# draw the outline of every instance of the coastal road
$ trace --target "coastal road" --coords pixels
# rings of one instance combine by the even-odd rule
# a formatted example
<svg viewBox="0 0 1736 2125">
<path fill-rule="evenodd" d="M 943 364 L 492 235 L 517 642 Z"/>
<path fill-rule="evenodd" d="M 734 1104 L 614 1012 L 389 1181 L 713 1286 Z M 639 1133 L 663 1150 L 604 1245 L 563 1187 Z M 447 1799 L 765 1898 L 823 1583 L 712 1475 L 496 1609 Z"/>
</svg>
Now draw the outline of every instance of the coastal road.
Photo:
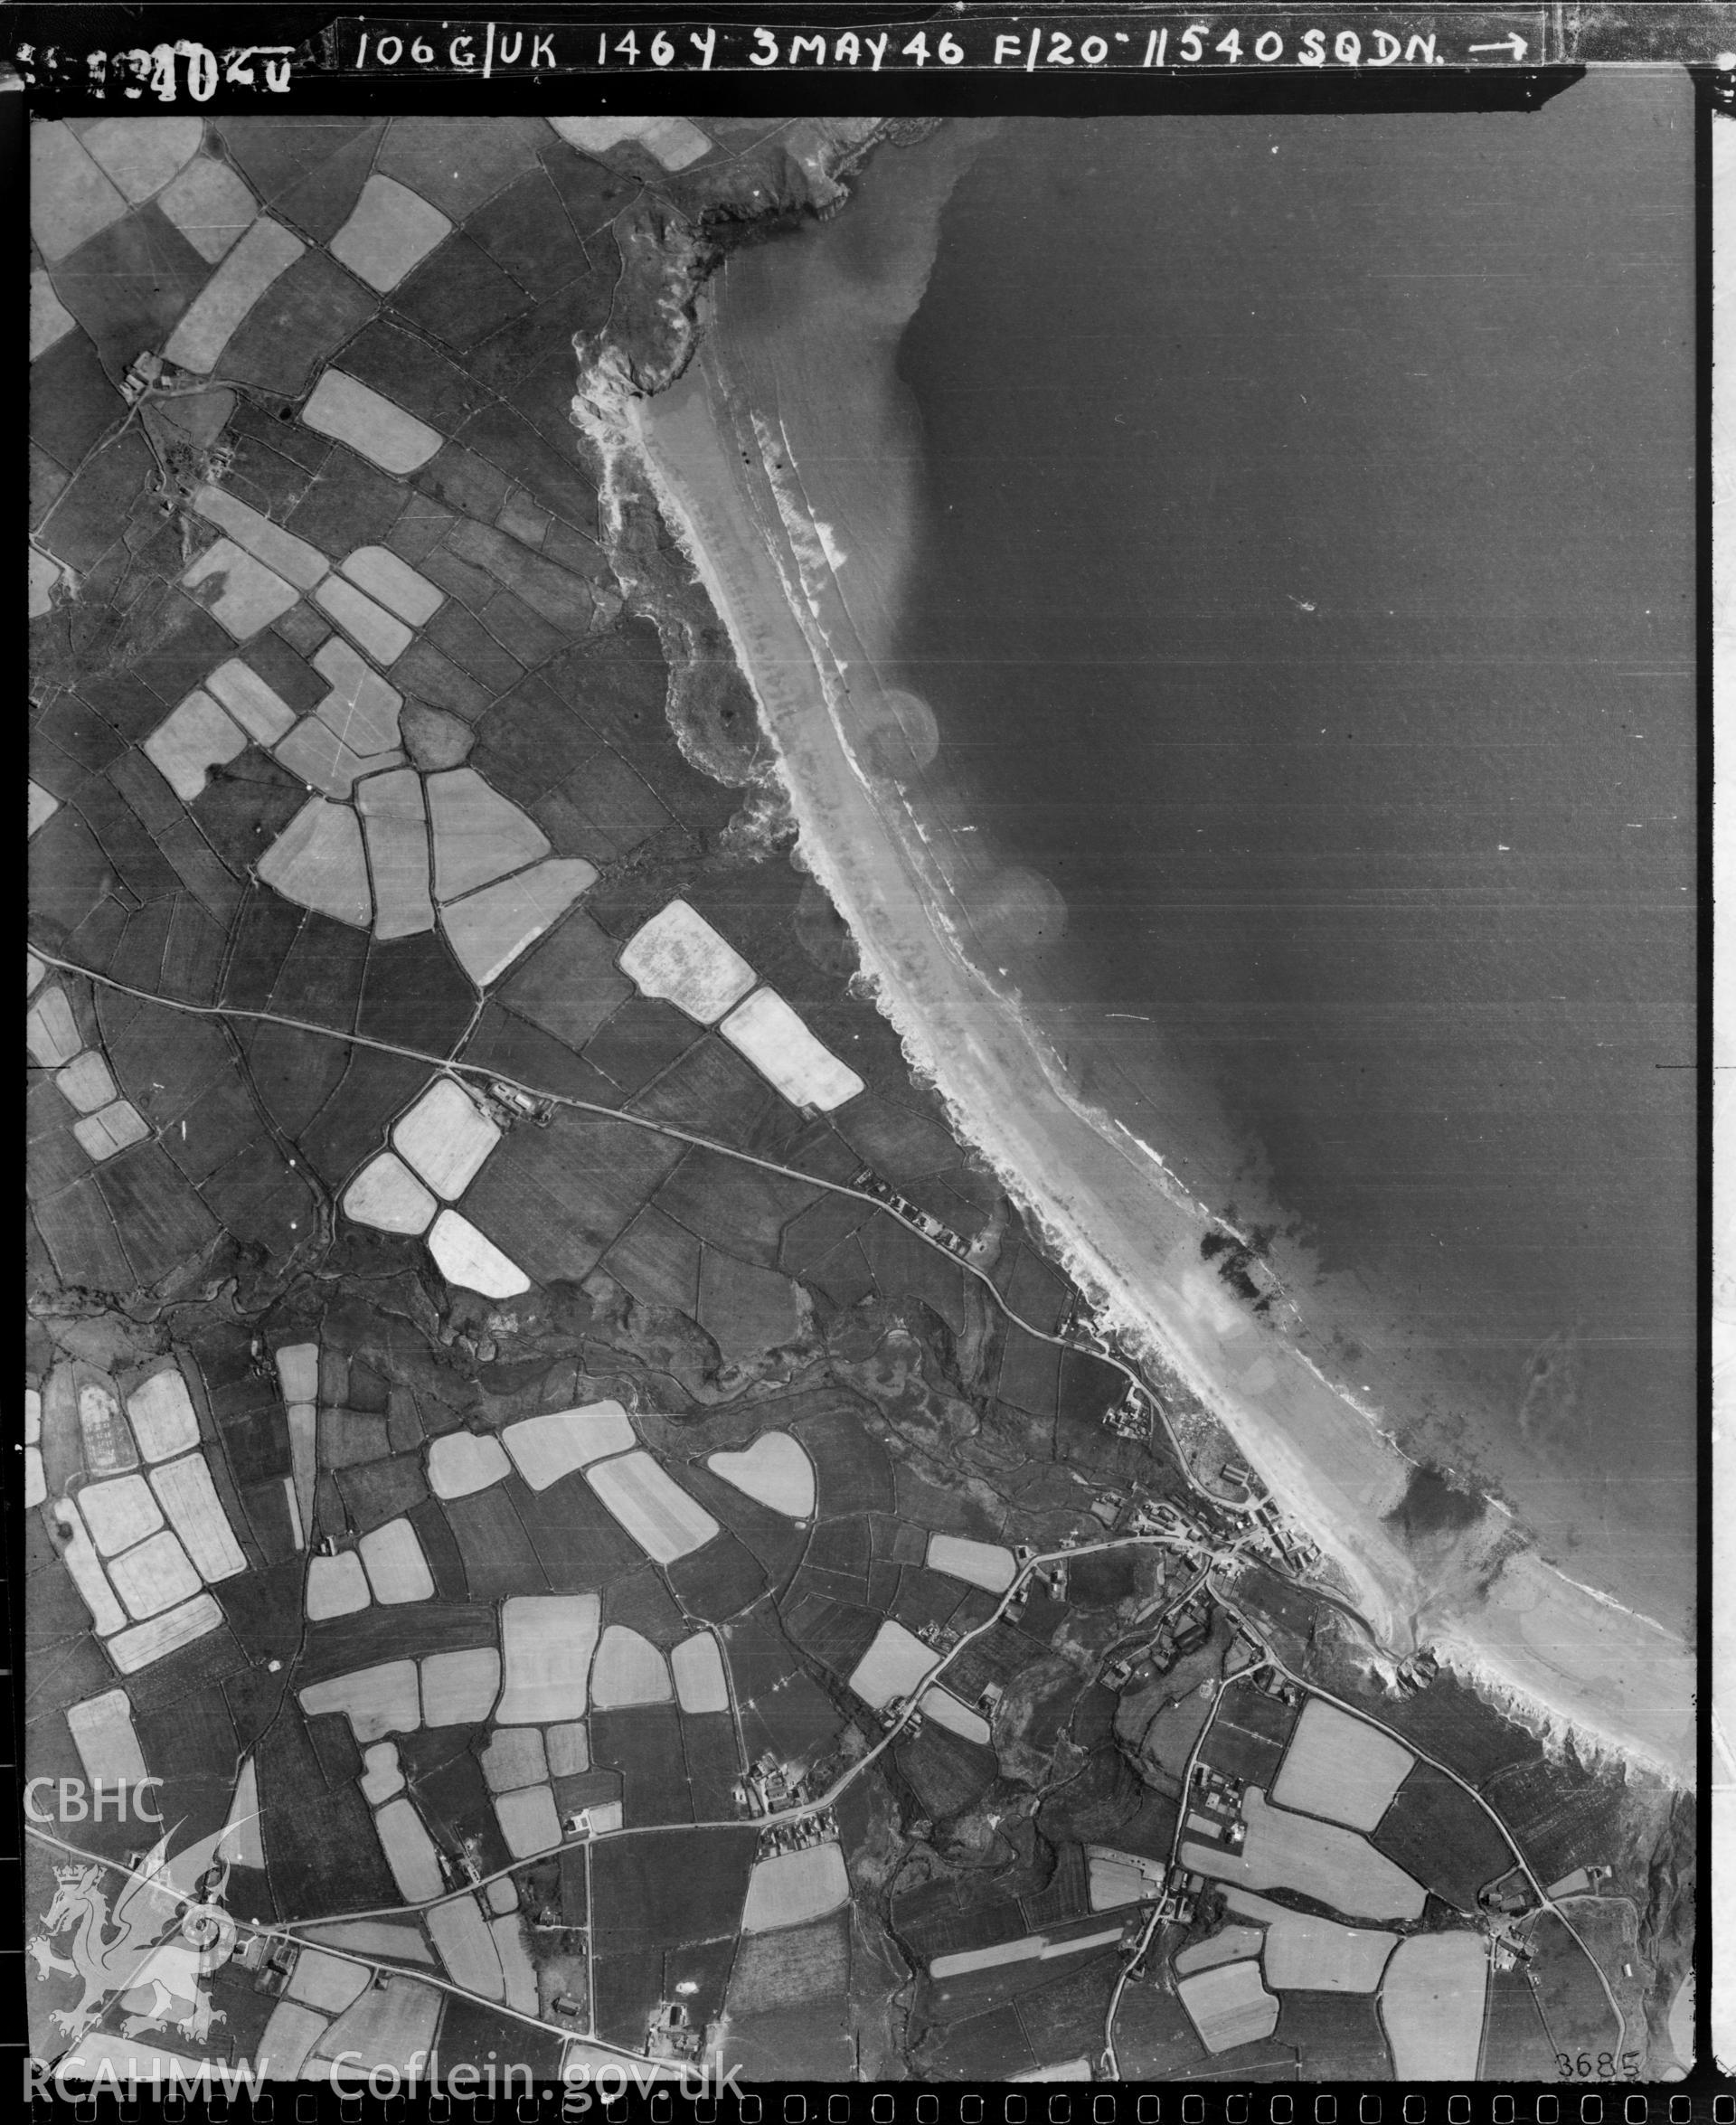
<svg viewBox="0 0 1736 2125">
<path fill-rule="evenodd" d="M 673 1124 L 529 1084 L 486 1066 L 465 1062 L 457 1054 L 475 1028 L 475 1017 L 448 1056 L 277 1013 L 216 1005 L 202 1006 L 166 996 L 91 970 L 32 942 L 28 949 L 46 966 L 153 1005 L 199 1017 L 270 1025 L 412 1060 L 436 1072 L 467 1075 L 486 1084 L 500 1083 L 537 1101 L 571 1109 L 668 1138 L 867 1204 L 895 1219 L 922 1242 L 976 1279 L 1008 1321 L 1051 1346 L 1079 1351 L 1114 1369 L 1148 1398 L 1164 1427 L 1177 1468 L 1197 1496 L 1219 1511 L 1243 1517 L 1253 1512 L 1257 1500 L 1227 1498 L 1197 1478 L 1160 1399 L 1137 1369 L 1115 1354 L 1081 1346 L 1066 1336 L 1042 1330 L 1013 1312 L 987 1272 L 922 1231 L 918 1225 L 870 1192 L 750 1153 Z"/>
</svg>

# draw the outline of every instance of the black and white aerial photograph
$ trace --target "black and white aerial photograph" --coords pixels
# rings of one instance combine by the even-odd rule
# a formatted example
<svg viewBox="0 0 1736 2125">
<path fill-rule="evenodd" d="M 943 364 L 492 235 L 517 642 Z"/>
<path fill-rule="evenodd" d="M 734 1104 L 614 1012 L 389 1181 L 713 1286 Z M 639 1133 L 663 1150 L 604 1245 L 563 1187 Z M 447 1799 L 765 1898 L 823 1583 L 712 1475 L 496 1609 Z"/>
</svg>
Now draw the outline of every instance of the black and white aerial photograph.
<svg viewBox="0 0 1736 2125">
<path fill-rule="evenodd" d="M 1360 2101 L 1490 2083 L 1521 2117 L 1712 2121 L 1736 2025 L 1712 1980 L 1711 1803 L 1736 1781 L 1709 1652 L 1714 1369 L 1736 1319 L 1712 1163 L 1712 609 L 1733 604 L 1713 542 L 1736 229 L 1736 7 L 844 6 L 543 6 L 486 17 L 183 5 L 14 8 L 3 70 L 29 229 L 26 1408 L 12 1513 L 26 2108 L 112 2095 L 539 2098 L 549 2120 L 651 2099 L 866 2120 L 870 2087 L 938 2120 L 1156 2120 L 1174 2087 L 1266 2125 L 1328 2085 Z"/>
</svg>

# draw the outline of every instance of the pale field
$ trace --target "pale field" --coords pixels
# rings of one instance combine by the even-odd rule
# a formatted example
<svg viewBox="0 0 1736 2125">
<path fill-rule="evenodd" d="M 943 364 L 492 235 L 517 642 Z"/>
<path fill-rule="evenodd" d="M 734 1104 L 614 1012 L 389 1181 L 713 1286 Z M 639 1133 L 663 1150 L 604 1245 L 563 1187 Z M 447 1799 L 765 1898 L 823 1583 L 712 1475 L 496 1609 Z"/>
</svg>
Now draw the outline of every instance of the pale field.
<svg viewBox="0 0 1736 2125">
<path fill-rule="evenodd" d="M 797 1522 L 812 1516 L 816 1498 L 814 1466 L 799 1442 L 788 1432 L 769 1431 L 756 1438 L 747 1449 L 739 1451 L 722 1450 L 709 1456 L 705 1464 L 711 1471 L 760 1502 Z"/>
<path fill-rule="evenodd" d="M 249 1569 L 215 1488 L 203 1454 L 197 1452 L 152 1469 L 150 1486 L 204 1582 L 215 1583 Z"/>
<path fill-rule="evenodd" d="M 1040 1960 L 1046 1942 L 1043 1935 L 1031 1935 L 978 1949 L 946 1952 L 930 1960 L 929 1976 L 938 1980 L 1014 1963 Z"/>
<path fill-rule="evenodd" d="M 550 858 L 442 908 L 441 921 L 455 953 L 476 986 L 486 987 L 596 881 L 596 867 L 580 858 Z"/>
<path fill-rule="evenodd" d="M 377 545 L 368 545 L 354 550 L 340 564 L 343 573 L 381 604 L 414 627 L 425 626 L 444 601 L 444 593 L 389 549 Z"/>
<path fill-rule="evenodd" d="M 1254 1926 L 1227 1925 L 1211 1936 L 1181 1950 L 1175 1957 L 1174 1967 L 1178 1976 L 1185 1976 L 1220 1965 L 1260 1955 L 1265 1939 L 1261 1930 Z"/>
<path fill-rule="evenodd" d="M 125 1691 L 116 1688 L 67 1707 L 66 1717 L 80 1761 L 90 1779 L 110 1784 L 117 1780 L 137 1781 L 146 1776 L 146 1768 L 133 1724 L 130 1702 Z"/>
<path fill-rule="evenodd" d="M 291 2080 L 299 2077 L 306 2060 L 328 2026 L 325 2018 L 307 2007 L 280 1998 L 272 2009 L 253 2059 L 256 2068 L 265 2079 Z"/>
<path fill-rule="evenodd" d="M 280 741 L 296 721 L 294 713 L 269 685 L 243 661 L 236 657 L 218 668 L 205 682 L 209 691 L 259 745 L 269 747 Z"/>
<path fill-rule="evenodd" d="M 578 1408 L 525 1418 L 505 1428 L 500 1438 L 524 1480 L 533 1490 L 542 1491 L 574 1470 L 582 1469 L 593 1461 L 628 1450 L 636 1444 L 636 1434 L 621 1403 L 609 1400 Z"/>
<path fill-rule="evenodd" d="M 745 1934 L 768 1931 L 823 1917 L 849 1901 L 850 1886 L 842 1850 L 836 1843 L 826 1843 L 778 1855 L 757 1862 L 750 1875 L 740 1931 Z"/>
<path fill-rule="evenodd" d="M 130 1101 L 118 1099 L 96 1113 L 88 1115 L 73 1125 L 73 1136 L 92 1160 L 99 1163 L 150 1135 L 150 1129 Z"/>
<path fill-rule="evenodd" d="M 896 1697 L 908 1698 L 936 1663 L 939 1657 L 901 1623 L 889 1620 L 882 1624 L 873 1642 L 849 1679 L 848 1687 L 877 1710 Z"/>
<path fill-rule="evenodd" d="M 476 1724 L 489 1716 L 500 1688 L 501 1658 L 494 1648 L 485 1647 L 425 1656 L 421 1662 L 421 1690 L 425 1724 L 430 1727 Z"/>
<path fill-rule="evenodd" d="M 326 368 L 302 411 L 301 420 L 309 427 L 349 446 L 390 473 L 405 475 L 420 468 L 440 449 L 444 439 L 439 433 L 355 379 L 335 368 Z"/>
<path fill-rule="evenodd" d="M 218 1628 L 223 1621 L 223 1612 L 213 1596 L 203 1591 L 194 1598 L 155 1619 L 118 1632 L 108 1643 L 108 1656 L 121 1674 L 131 1674 Z"/>
<path fill-rule="evenodd" d="M 342 800 L 350 798 L 358 777 L 373 769 L 383 770 L 401 764 L 402 756 L 392 752 L 368 762 L 342 741 L 317 715 L 311 714 L 300 720 L 273 749 L 276 760 L 294 775 L 327 798 Z M 278 872 L 289 855 L 277 855 L 283 841 L 281 835 L 266 855 Z"/>
<path fill-rule="evenodd" d="M 365 2073 L 373 2064 L 392 2065 L 404 2073 L 420 2055 L 423 2062 L 432 2042 L 443 1995 L 436 1988 L 403 1974 L 393 1974 L 384 1988 L 373 1988 L 330 2026 L 317 2054 L 333 2060 L 349 2054 L 349 2072 Z"/>
<path fill-rule="evenodd" d="M 200 1590 L 201 1581 L 178 1537 L 166 1527 L 108 1563 L 110 1582 L 131 1616 L 138 1621 L 152 1618 L 192 1597 Z"/>
<path fill-rule="evenodd" d="M 298 1695 L 303 1710 L 310 1714 L 342 1712 L 349 1720 L 357 1743 L 363 1744 L 395 1733 L 414 1733 L 422 1724 L 416 1662 L 405 1659 L 377 1664 L 303 1687 Z"/>
<path fill-rule="evenodd" d="M 469 1991 L 496 2001 L 504 1997 L 504 1982 L 495 1949 L 486 1919 L 474 1895 L 460 1895 L 437 1904 L 425 1914 L 425 1923 L 437 1951 L 454 1982 Z"/>
<path fill-rule="evenodd" d="M 92 1048 L 76 1055 L 54 1075 L 56 1088 L 80 1114 L 90 1114 L 116 1101 L 118 1089 L 101 1054 Z"/>
<path fill-rule="evenodd" d="M 1178 1981 L 1176 1990 L 1205 2047 L 1215 2054 L 1267 2037 L 1276 2026 L 1280 2004 L 1263 1986 L 1259 1962 L 1250 1960 L 1219 1964 Z"/>
<path fill-rule="evenodd" d="M 1341 1827 L 1271 1809 L 1258 1788 L 1250 1788 L 1243 1798 L 1246 1840 L 1240 1853 L 1195 1840 L 1183 1843 L 1181 1863 L 1194 1871 L 1250 1889 L 1289 1888 L 1353 1916 L 1378 1919 L 1413 1919 L 1421 1915 L 1426 1892 L 1357 1834 Z"/>
<path fill-rule="evenodd" d="M 1382 1931 L 1345 1927 L 1320 1917 L 1298 1913 L 1233 1887 L 1226 1893 L 1226 1906 L 1238 1916 L 1260 1922 L 1268 1928 L 1263 1960 L 1268 1982 L 1275 1988 L 1369 1993 L 1376 1990 L 1398 1936 Z"/>
<path fill-rule="evenodd" d="M 265 516 L 227 489 L 206 484 L 195 490 L 191 504 L 195 513 L 225 532 L 254 558 L 301 590 L 311 590 L 328 571 L 330 564 L 324 553 Z"/>
<path fill-rule="evenodd" d="M 494 1917 L 488 1922 L 504 1979 L 505 2003 L 519 2012 L 534 2015 L 538 2007 L 536 1969 L 529 1951 L 524 1923 L 516 1912 Z"/>
<path fill-rule="evenodd" d="M 689 904 L 678 898 L 666 905 L 637 930 L 620 954 L 619 968 L 646 996 L 667 1000 L 701 1023 L 712 1025 L 752 987 L 757 978 L 749 963 Z"/>
<path fill-rule="evenodd" d="M 26 1045 L 33 1060 L 43 1068 L 68 1063 L 83 1045 L 71 1008 L 63 990 L 55 985 L 44 990 L 26 1015 Z"/>
<path fill-rule="evenodd" d="M 261 294 L 301 255 L 306 246 L 291 231 L 270 217 L 261 216 L 248 229 L 186 311 L 163 351 L 167 363 L 200 374 L 209 373 L 226 343 Z"/>
<path fill-rule="evenodd" d="M 317 1412 L 313 1402 L 289 1403 L 287 1413 L 292 1463 L 292 1475 L 287 1481 L 294 1501 L 297 1547 L 306 1547 L 306 1530 L 313 1525 L 313 1509 L 317 1471 Z"/>
<path fill-rule="evenodd" d="M 1089 1903 L 1092 1912 L 1114 1909 L 1138 1903 L 1156 1893 L 1150 1878 L 1135 1862 L 1091 1855 L 1088 1861 Z"/>
<path fill-rule="evenodd" d="M 319 1348 L 315 1342 L 279 1346 L 274 1355 L 283 1401 L 289 1404 L 316 1402 L 318 1395 L 318 1374 Z"/>
<path fill-rule="evenodd" d="M 131 1474 L 82 1486 L 77 1496 L 86 1526 L 99 1554 L 109 1556 L 132 1546 L 163 1526 L 165 1518 L 143 1477 Z"/>
<path fill-rule="evenodd" d="M 373 1821 L 384 1856 L 401 1895 L 409 1903 L 418 1903 L 442 1894 L 445 1885 L 431 1837 L 413 1805 L 407 1797 L 393 1797 L 375 1812 Z"/>
<path fill-rule="evenodd" d="M 53 1516 L 61 1534 L 61 1555 L 91 1616 L 99 1636 L 108 1637 L 122 1630 L 127 1617 L 114 1593 L 73 1498 L 57 1500 Z"/>
<path fill-rule="evenodd" d="M 648 1454 L 640 1450 L 595 1465 L 586 1470 L 586 1480 L 627 1533 L 658 1563 L 666 1564 L 703 1546 L 718 1533 L 718 1524 L 705 1509 L 683 1490 Z"/>
<path fill-rule="evenodd" d="M 626 139 L 637 140 L 669 171 L 677 171 L 709 152 L 713 142 L 686 118 L 669 116 L 621 118 L 572 117 L 551 118 L 551 122 L 568 142 L 588 153 L 600 153 Z"/>
<path fill-rule="evenodd" d="M 1011 1551 L 1000 1544 L 989 1544 L 937 1532 L 929 1537 L 926 1562 L 932 1570 L 960 1579 L 997 1594 L 1005 1591 L 1013 1582 L 1017 1569 Z"/>
<path fill-rule="evenodd" d="M 217 1856 L 236 1865 L 261 1869 L 266 1865 L 259 1812 L 257 1760 L 251 1752 L 243 1761 L 217 1848 Z"/>
<path fill-rule="evenodd" d="M 1480 1936 L 1467 1932 L 1413 1935 L 1401 1941 L 1389 1965 L 1380 1996 L 1380 2013 L 1392 2055 L 1395 2076 L 1401 2082 L 1437 2080 L 1461 2082 L 1474 2078 L 1478 2066 L 1488 1969 L 1487 1950 Z"/>
<path fill-rule="evenodd" d="M 184 571 L 180 581 L 191 590 L 210 583 L 222 586 L 206 598 L 197 600 L 236 640 L 248 640 L 288 611 L 299 600 L 295 589 L 228 538 L 222 538 Z"/>
<path fill-rule="evenodd" d="M 349 217 L 327 245 L 332 256 L 380 294 L 391 291 L 449 233 L 452 225 L 448 217 L 417 193 L 383 174 L 370 175 Z"/>
<path fill-rule="evenodd" d="M 485 1779 L 490 1792 L 505 1792 L 545 1781 L 550 1773 L 542 1729 L 535 1727 L 495 1727 L 479 1758 Z"/>
<path fill-rule="evenodd" d="M 340 575 L 327 575 L 312 594 L 314 603 L 382 666 L 390 666 L 409 647 L 414 632 L 395 616 Z"/>
<path fill-rule="evenodd" d="M 193 1412 L 193 1399 L 175 1365 L 154 1374 L 127 1397 L 127 1410 L 144 1459 L 169 1459 L 200 1443 L 200 1421 Z"/>
<path fill-rule="evenodd" d="M 581 1718 L 586 1711 L 589 1670 L 599 1628 L 601 1602 L 594 1592 L 570 1595 L 511 1597 L 504 1603 L 502 1616 L 505 1686 L 495 1716 L 500 1724 L 535 1724 Z"/>
<path fill-rule="evenodd" d="M 729 1688 L 719 1648 L 708 1632 L 699 1631 L 675 1647 L 669 1657 L 680 1708 L 688 1713 L 727 1712 L 730 1708 Z"/>
<path fill-rule="evenodd" d="M 590 1761 L 588 1730 L 583 1721 L 553 1724 L 545 1730 L 544 1740 L 550 1773 L 556 1778 L 578 1774 L 589 1769 Z"/>
<path fill-rule="evenodd" d="M 414 1529 L 408 1518 L 398 1517 L 362 1535 L 357 1547 L 375 1600 L 386 1606 L 431 1600 L 435 1591 L 434 1582 Z"/>
<path fill-rule="evenodd" d="M 353 927 L 367 928 L 372 921 L 373 902 L 357 815 L 344 806 L 315 796 L 306 805 L 259 862 L 259 876 L 285 897 Z M 285 760 L 300 772 L 299 760 Z"/>
<path fill-rule="evenodd" d="M 212 769 L 235 759 L 247 747 L 248 736 L 208 693 L 197 689 L 188 694 L 145 741 L 142 750 L 184 803 L 192 803 L 205 788 Z"/>
<path fill-rule="evenodd" d="M 991 1745 L 991 1731 L 988 1722 L 977 1712 L 966 1705 L 942 1686 L 937 1685 L 925 1691 L 920 1700 L 920 1710 L 938 1724 L 961 1738 L 985 1747 Z"/>
<path fill-rule="evenodd" d="M 65 992 L 56 985 L 43 990 L 26 1015 L 26 1044 L 33 1060 L 44 1069 L 66 1064 L 84 1045 Z"/>
<path fill-rule="evenodd" d="M 331 635 L 315 653 L 312 661 L 316 669 L 329 681 L 330 691 L 318 702 L 314 713 L 357 755 L 373 760 L 395 751 L 401 742 L 400 718 L 403 696 L 340 636 Z"/>
<path fill-rule="evenodd" d="M 365 1966 L 337 1956 L 322 1953 L 316 1949 L 304 1946 L 283 1997 L 327 2014 L 335 2014 L 346 2008 L 371 1982 L 370 1972 Z"/>
<path fill-rule="evenodd" d="M 474 768 L 464 767 L 431 773 L 427 779 L 427 794 L 435 849 L 435 896 L 443 902 L 458 899 L 550 854 L 550 844 L 536 824 L 515 805 L 495 790 Z"/>
<path fill-rule="evenodd" d="M 1284 1807 L 1326 1818 L 1365 1832 L 1375 1828 L 1416 1760 L 1396 1738 L 1318 1698 L 1310 1697 L 1304 1708 L 1271 1788 L 1270 1799 Z"/>
<path fill-rule="evenodd" d="M 660 1649 L 635 1629 L 614 1624 L 604 1629 L 593 1663 L 590 1682 L 591 1705 L 598 1709 L 669 1702 L 674 1695 L 669 1668 Z"/>
<path fill-rule="evenodd" d="M 370 1743 L 363 1752 L 363 1769 L 358 1783 L 364 1797 L 372 1806 L 378 1806 L 404 1790 L 406 1782 L 396 1745 L 389 1741 Z"/>
<path fill-rule="evenodd" d="M 512 1465 L 497 1436 L 460 1431 L 439 1435 L 429 1444 L 429 1484 L 436 1498 L 451 1499 L 464 1497 L 499 1482 L 512 1472 Z"/>
<path fill-rule="evenodd" d="M 718 1030 L 793 1104 L 830 1111 L 854 1098 L 864 1089 L 863 1080 L 819 1042 L 784 999 L 768 987 L 754 992 L 723 1020 Z"/>
<path fill-rule="evenodd" d="M 514 1297 L 529 1289 L 531 1281 L 523 1270 L 467 1220 L 450 1209 L 441 1211 L 426 1238 L 429 1250 L 445 1280 L 491 1299 Z"/>
<path fill-rule="evenodd" d="M 352 1551 L 330 1556 L 316 1554 L 309 1561 L 306 1584 L 306 1612 L 311 1620 L 326 1620 L 368 1608 L 371 1598 L 367 1580 L 359 1556 Z"/>
<path fill-rule="evenodd" d="M 560 1818 L 551 1785 L 534 1784 L 495 1795 L 492 1804 L 506 1845 L 514 1858 L 525 1858 L 556 1847 L 563 1841 Z"/>
</svg>

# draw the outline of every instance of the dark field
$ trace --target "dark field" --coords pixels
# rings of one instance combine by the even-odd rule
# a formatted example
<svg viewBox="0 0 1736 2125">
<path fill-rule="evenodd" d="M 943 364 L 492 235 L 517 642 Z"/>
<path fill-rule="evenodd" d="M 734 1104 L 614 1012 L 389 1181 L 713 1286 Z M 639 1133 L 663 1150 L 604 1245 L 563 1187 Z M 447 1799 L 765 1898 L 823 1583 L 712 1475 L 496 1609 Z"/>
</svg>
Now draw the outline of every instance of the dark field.
<svg viewBox="0 0 1736 2125">
<path fill-rule="evenodd" d="M 1373 1998 L 1334 1992 L 1297 1990 L 1281 1993 L 1279 2017 L 1271 2041 L 1294 2050 L 1300 2078 L 1375 2082 L 1392 2079 L 1392 2069 Z"/>
<path fill-rule="evenodd" d="M 1434 1894 L 1461 1912 L 1475 1912 L 1478 1891 L 1514 1865 L 1514 1854 L 1488 1816 L 1460 1786 L 1428 1763 L 1416 1763 L 1370 1837 L 1374 1846 Z"/>
</svg>

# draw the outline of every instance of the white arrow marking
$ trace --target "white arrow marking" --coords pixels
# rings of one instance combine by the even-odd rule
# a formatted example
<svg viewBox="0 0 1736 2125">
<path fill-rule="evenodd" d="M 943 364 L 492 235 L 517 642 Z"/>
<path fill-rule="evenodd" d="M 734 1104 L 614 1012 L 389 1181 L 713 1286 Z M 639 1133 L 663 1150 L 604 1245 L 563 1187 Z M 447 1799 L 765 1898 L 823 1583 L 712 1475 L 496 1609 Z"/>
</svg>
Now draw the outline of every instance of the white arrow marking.
<svg viewBox="0 0 1736 2125">
<path fill-rule="evenodd" d="M 1515 62 L 1522 60 L 1527 49 L 1527 41 L 1514 32 L 1505 38 L 1495 42 L 1470 45 L 1467 50 L 1472 53 L 1508 50 Z"/>
</svg>

